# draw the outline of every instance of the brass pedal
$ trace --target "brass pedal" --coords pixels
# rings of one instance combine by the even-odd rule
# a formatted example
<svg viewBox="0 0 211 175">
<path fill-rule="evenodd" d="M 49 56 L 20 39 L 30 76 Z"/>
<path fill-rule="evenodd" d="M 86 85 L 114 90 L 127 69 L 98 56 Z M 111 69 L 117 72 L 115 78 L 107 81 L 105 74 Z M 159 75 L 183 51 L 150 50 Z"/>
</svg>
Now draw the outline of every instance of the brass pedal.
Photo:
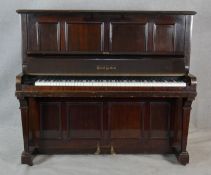
<svg viewBox="0 0 211 175">
<path fill-rule="evenodd" d="M 98 142 L 96 152 L 94 153 L 95 155 L 99 155 L 101 152 L 99 143 Z"/>
<path fill-rule="evenodd" d="M 111 145 L 110 153 L 113 155 L 117 154 L 116 153 L 113 146 Z"/>
</svg>

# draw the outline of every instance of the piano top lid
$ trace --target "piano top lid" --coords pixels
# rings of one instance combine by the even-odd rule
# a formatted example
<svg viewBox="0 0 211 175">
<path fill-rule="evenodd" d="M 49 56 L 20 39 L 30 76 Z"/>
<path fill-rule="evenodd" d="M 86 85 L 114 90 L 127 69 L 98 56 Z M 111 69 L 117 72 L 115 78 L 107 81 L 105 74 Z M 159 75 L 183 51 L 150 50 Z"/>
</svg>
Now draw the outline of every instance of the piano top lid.
<svg viewBox="0 0 211 175">
<path fill-rule="evenodd" d="M 190 15 L 194 15 L 198 12 L 192 11 L 140 11 L 136 10 L 132 11 L 124 10 L 57 10 L 59 9 L 55 10 L 51 9 L 52 10 L 35 9 L 20 9 L 16 11 L 16 12 L 20 14 L 25 13 L 37 13 L 46 14 L 50 14 L 61 13 L 59 14 L 66 13 L 129 13 L 140 14 L 155 15 L 153 14 L 160 15 Z"/>
</svg>

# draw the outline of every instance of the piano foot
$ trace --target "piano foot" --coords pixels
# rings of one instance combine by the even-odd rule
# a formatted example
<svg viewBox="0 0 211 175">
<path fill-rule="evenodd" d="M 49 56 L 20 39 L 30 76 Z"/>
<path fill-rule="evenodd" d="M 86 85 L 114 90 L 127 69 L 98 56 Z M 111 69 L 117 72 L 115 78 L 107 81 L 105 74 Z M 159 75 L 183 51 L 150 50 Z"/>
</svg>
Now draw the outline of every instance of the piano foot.
<svg viewBox="0 0 211 175">
<path fill-rule="evenodd" d="M 182 152 L 178 154 L 177 155 L 177 159 L 180 164 L 185 165 L 189 163 L 189 155 L 187 151 L 186 152 Z"/>
<path fill-rule="evenodd" d="M 22 164 L 26 164 L 30 166 L 34 165 L 33 164 L 32 158 L 33 158 L 31 154 L 27 152 L 23 151 L 21 157 L 21 162 Z"/>
</svg>

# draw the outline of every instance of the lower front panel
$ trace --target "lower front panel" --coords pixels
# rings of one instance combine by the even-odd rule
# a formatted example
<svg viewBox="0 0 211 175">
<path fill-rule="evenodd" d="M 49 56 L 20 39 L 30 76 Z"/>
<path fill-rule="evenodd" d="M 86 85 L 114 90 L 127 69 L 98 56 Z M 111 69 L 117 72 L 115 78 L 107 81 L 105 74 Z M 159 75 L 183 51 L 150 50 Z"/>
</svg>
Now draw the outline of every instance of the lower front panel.
<svg viewBox="0 0 211 175">
<path fill-rule="evenodd" d="M 180 139 L 177 134 L 180 127 L 177 126 L 180 119 L 178 112 L 177 100 L 175 99 L 154 98 L 138 99 L 134 98 L 130 99 L 92 98 L 87 99 L 83 98 L 78 99 L 68 98 L 29 98 L 30 128 L 30 147 L 35 148 L 42 153 L 94 153 L 97 151 L 101 153 L 108 153 L 112 150 L 117 153 L 164 153 L 171 152 L 173 146 L 177 145 Z"/>
</svg>

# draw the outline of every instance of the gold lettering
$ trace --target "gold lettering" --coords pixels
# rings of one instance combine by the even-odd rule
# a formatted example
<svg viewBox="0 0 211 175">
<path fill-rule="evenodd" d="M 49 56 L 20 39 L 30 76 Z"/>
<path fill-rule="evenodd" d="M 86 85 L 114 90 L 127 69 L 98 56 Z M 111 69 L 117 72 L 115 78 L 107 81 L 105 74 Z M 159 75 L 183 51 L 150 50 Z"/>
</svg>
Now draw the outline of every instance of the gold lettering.
<svg viewBox="0 0 211 175">
<path fill-rule="evenodd" d="M 97 65 L 96 68 L 98 70 L 103 70 L 108 71 L 113 70 L 117 70 L 117 67 L 116 66 L 104 65 Z"/>
</svg>

